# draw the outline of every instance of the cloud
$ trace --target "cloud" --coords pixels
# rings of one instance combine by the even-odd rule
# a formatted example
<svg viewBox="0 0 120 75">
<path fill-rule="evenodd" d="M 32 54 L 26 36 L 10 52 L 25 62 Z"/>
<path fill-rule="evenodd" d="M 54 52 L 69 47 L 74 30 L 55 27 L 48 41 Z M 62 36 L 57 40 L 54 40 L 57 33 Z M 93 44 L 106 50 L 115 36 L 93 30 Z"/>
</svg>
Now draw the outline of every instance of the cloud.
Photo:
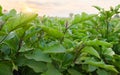
<svg viewBox="0 0 120 75">
<path fill-rule="evenodd" d="M 46 2 L 36 1 L 26 1 L 27 4 L 34 4 L 40 6 L 48 6 L 50 5 L 55 6 L 59 6 L 64 4 L 57 2 L 48 2 L 50 1 Z"/>
</svg>

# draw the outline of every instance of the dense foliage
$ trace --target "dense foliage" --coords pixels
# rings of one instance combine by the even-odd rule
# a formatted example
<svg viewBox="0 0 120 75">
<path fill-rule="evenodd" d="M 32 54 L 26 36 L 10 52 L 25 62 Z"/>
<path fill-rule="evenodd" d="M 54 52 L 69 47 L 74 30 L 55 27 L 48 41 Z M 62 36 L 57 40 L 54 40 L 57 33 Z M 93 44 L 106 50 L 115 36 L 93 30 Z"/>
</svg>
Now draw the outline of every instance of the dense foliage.
<svg viewBox="0 0 120 75">
<path fill-rule="evenodd" d="M 109 11 L 102 8 L 95 6 L 94 7 L 99 10 L 99 14 L 89 14 L 85 13 L 77 14 L 68 18 L 48 17 L 46 16 L 40 17 L 33 13 L 17 13 L 14 9 L 10 11 L 7 13 L 3 13 L 2 11 L 2 7 L 0 7 L 0 75 L 54 75 L 120 75 L 120 23 L 120 19 L 118 15 L 120 13 L 119 9 L 120 5 L 119 5 L 114 8 L 112 6 Z"/>
</svg>

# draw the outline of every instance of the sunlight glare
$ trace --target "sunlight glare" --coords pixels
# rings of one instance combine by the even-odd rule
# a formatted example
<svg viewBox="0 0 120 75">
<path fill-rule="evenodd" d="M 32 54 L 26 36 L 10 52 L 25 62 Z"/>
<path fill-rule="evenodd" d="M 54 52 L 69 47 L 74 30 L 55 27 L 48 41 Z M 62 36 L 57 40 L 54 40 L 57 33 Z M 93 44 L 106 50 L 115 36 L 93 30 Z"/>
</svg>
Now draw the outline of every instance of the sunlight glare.
<svg viewBox="0 0 120 75">
<path fill-rule="evenodd" d="M 29 13 L 35 12 L 35 10 L 27 6 L 23 8 L 22 11 L 28 13 Z"/>
</svg>

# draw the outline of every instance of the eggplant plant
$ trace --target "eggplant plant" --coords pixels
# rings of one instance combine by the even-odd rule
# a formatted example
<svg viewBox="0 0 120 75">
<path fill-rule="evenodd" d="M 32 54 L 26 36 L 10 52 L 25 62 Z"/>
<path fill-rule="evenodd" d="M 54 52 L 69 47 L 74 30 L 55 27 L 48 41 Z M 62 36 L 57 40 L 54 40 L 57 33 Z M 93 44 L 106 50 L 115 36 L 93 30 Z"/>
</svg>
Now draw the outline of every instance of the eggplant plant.
<svg viewBox="0 0 120 75">
<path fill-rule="evenodd" d="M 45 16 L 39 17 L 38 14 L 34 13 L 18 13 L 13 9 L 6 13 L 2 13 L 2 8 L 0 5 L 0 75 L 119 75 L 120 69 L 120 64 L 119 66 L 120 60 L 120 28 L 120 18 L 118 17 L 114 17 L 114 16 L 119 14 L 120 12 L 119 7 L 120 9 L 120 5 L 115 6 L 117 7 L 110 7 L 110 10 L 106 10 L 97 6 L 93 6 L 100 12 L 97 14 L 88 14 L 84 12 L 80 14 L 77 14 L 71 17 L 66 18 L 54 17 Z"/>
</svg>

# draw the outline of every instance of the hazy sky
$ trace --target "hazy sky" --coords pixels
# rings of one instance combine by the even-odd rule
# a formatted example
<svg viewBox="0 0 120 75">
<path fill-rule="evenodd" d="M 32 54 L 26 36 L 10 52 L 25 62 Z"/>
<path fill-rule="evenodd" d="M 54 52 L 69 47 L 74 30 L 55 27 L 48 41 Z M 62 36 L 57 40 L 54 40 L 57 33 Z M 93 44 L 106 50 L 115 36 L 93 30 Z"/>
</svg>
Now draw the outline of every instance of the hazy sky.
<svg viewBox="0 0 120 75">
<path fill-rule="evenodd" d="M 95 5 L 100 6 L 107 9 L 111 6 L 115 6 L 119 4 L 120 4 L 120 0 L 0 0 L 0 5 L 2 5 L 4 9 L 9 10 L 13 8 L 14 8 L 19 11 L 23 11 L 27 8 L 35 9 L 34 10 L 34 11 L 39 13 L 41 15 L 59 16 L 68 16 L 70 12 L 71 13 L 77 13 L 84 12 L 93 13 L 97 13 L 97 10 L 91 6 Z"/>
</svg>

